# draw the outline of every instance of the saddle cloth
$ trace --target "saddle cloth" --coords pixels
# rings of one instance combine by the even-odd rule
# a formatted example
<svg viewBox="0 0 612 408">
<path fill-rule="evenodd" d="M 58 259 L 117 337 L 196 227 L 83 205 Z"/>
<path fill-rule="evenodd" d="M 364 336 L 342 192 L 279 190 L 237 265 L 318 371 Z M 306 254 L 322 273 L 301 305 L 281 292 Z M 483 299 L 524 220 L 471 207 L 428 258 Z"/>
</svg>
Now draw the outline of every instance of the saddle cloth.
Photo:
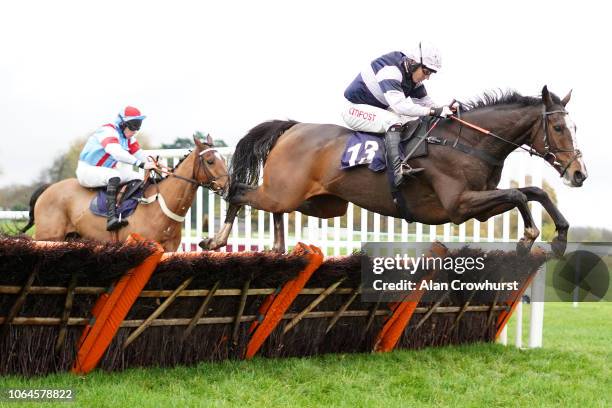
<svg viewBox="0 0 612 408">
<path fill-rule="evenodd" d="M 341 163 L 340 168 L 343 170 L 358 166 L 367 165 L 369 169 L 375 172 L 383 172 L 386 168 L 386 151 L 384 138 L 383 134 L 355 131 L 349 136 L 341 158 Z M 414 146 L 423 138 L 428 129 L 428 120 L 421 119 L 409 122 L 403 127 L 400 149 L 401 158 L 404 159 L 406 154 L 412 151 Z M 427 146 L 427 142 L 423 142 L 411 156 L 413 158 L 426 156 L 428 152 Z"/>
<path fill-rule="evenodd" d="M 140 180 L 133 180 L 123 185 L 121 191 L 124 193 L 118 197 L 117 214 L 120 218 L 125 219 L 134 213 L 139 203 L 139 199 L 143 197 L 144 193 L 144 183 Z M 107 206 L 106 187 L 102 187 L 98 189 L 96 194 L 90 203 L 89 209 L 93 214 L 104 217 L 107 217 Z"/>
</svg>

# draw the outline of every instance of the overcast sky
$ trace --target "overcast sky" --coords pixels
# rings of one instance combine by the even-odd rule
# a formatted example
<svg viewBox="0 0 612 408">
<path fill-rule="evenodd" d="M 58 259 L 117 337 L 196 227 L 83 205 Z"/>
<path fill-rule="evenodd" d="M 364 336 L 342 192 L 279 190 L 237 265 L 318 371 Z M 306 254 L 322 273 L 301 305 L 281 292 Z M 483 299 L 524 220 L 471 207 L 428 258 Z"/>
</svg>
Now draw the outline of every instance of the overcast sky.
<svg viewBox="0 0 612 408">
<path fill-rule="evenodd" d="M 316 1 L 301 2 L 281 1 L 148 2 L 116 1 L 22 1 L 1 2 L 0 14 L 0 185 L 32 181 L 71 141 L 114 119 L 119 110 L 128 103 L 138 107 L 148 116 L 142 128 L 155 143 L 170 142 L 179 136 L 188 138 L 196 128 L 205 130 L 233 145 L 247 130 L 262 121 L 275 118 L 290 118 L 306 122 L 341 123 L 339 113 L 343 100 L 343 91 L 365 63 L 386 52 L 406 48 L 421 39 L 434 41 L 443 52 L 443 70 L 426 83 L 430 95 L 436 100 L 467 99 L 491 88 L 512 88 L 528 95 L 537 95 L 545 83 L 562 98 L 572 87 L 574 91 L 568 109 L 578 128 L 577 136 L 590 176 L 581 189 L 565 187 L 551 167 L 544 172 L 557 191 L 561 209 L 572 225 L 604 226 L 612 229 L 610 181 L 612 145 L 608 121 L 612 96 L 609 15 L 600 2 L 518 1 L 495 2 L 447 1 L 352 1 L 348 2 Z"/>
</svg>

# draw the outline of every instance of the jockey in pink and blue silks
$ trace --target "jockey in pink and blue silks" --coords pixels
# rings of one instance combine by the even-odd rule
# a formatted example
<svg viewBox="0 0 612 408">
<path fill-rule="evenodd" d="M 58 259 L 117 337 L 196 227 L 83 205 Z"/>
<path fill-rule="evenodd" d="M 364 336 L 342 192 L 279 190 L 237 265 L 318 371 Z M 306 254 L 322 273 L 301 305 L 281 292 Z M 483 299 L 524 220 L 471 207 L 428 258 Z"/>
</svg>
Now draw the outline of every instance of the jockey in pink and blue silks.
<svg viewBox="0 0 612 408">
<path fill-rule="evenodd" d="M 135 137 L 145 117 L 136 107 L 127 106 L 118 116 L 115 122 L 106 124 L 98 128 L 88 139 L 80 155 L 76 173 L 77 179 L 82 186 L 90 188 L 107 186 L 106 192 L 108 206 L 107 231 L 115 231 L 128 224 L 127 220 L 121 220 L 117 217 L 116 208 L 116 199 L 118 187 L 120 183 L 142 178 L 142 175 L 132 169 L 132 165 L 146 170 L 154 168 L 154 164 L 146 158 Z M 124 165 L 117 166 L 118 162 Z"/>
</svg>

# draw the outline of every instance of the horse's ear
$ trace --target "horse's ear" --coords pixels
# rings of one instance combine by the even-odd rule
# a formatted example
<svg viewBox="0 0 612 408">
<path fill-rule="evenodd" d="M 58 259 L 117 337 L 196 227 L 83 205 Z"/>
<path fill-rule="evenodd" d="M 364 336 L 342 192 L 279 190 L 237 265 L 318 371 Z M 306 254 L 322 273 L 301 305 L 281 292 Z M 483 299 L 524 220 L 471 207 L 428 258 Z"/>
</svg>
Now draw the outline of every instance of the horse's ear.
<svg viewBox="0 0 612 408">
<path fill-rule="evenodd" d="M 197 134 L 197 133 L 193 135 L 193 139 L 195 144 L 199 149 L 203 149 L 204 147 L 203 143 L 200 140 Z"/>
<path fill-rule="evenodd" d="M 213 146 L 214 144 L 214 142 L 211 136 L 209 135 L 211 134 L 207 134 L 207 137 L 206 142 L 209 146 Z"/>
<path fill-rule="evenodd" d="M 542 90 L 542 100 L 547 108 L 551 108 L 553 106 L 553 102 L 550 94 L 548 90 L 546 85 L 545 85 Z"/>
<path fill-rule="evenodd" d="M 561 100 L 561 104 L 565 107 L 570 100 L 572 91 L 571 89 L 566 96 Z"/>
</svg>

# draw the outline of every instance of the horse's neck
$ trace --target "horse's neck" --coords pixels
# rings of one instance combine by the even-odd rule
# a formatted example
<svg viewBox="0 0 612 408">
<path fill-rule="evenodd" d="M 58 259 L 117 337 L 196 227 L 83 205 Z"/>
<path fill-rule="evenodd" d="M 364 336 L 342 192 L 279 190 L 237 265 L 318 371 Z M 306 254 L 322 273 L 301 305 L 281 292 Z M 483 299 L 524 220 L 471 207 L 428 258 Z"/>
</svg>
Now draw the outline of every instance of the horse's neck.
<svg viewBox="0 0 612 408">
<path fill-rule="evenodd" d="M 193 201 L 197 189 L 196 185 L 176 177 L 168 176 L 163 182 L 159 184 L 159 191 L 162 195 L 169 209 L 174 213 L 180 216 L 185 216 Z M 193 172 L 194 158 L 192 153 L 175 169 L 174 174 L 189 179 L 193 179 Z"/>
<path fill-rule="evenodd" d="M 527 107 L 507 108 L 501 109 L 493 107 L 489 109 L 484 109 L 471 115 L 466 115 L 466 120 L 473 122 L 512 143 L 507 143 L 492 136 L 488 136 L 484 137 L 480 134 L 475 146 L 486 151 L 497 158 L 503 160 L 513 151 L 517 149 L 517 145 L 521 145 L 528 142 L 532 130 L 541 115 L 541 108 L 537 106 L 525 106 Z"/>
</svg>

